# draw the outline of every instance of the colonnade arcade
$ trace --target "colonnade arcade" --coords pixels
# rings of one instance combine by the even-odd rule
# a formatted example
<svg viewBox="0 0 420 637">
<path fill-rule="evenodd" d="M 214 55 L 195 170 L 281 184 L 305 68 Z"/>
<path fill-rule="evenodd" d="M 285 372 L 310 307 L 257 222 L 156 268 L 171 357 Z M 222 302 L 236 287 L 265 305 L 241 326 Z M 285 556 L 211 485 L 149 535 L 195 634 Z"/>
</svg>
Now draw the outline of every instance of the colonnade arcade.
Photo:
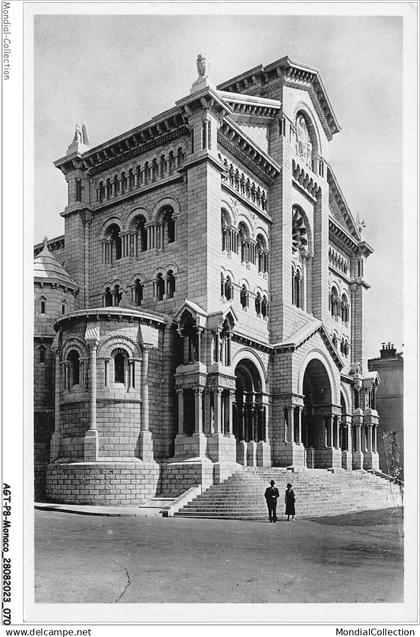
<svg viewBox="0 0 420 637">
<path fill-rule="evenodd" d="M 268 442 L 267 421 L 267 416 L 268 406 L 265 395 L 263 394 L 261 381 L 258 370 L 253 362 L 247 359 L 243 359 L 235 366 L 235 377 L 236 381 L 235 394 L 235 401 L 233 407 L 233 432 L 238 442 L 243 441 L 248 442 L 252 441 L 257 442 L 261 441 Z"/>
<path fill-rule="evenodd" d="M 343 392 L 340 394 L 340 406 L 333 403 L 331 384 L 326 368 L 320 360 L 315 358 L 308 363 L 303 378 L 303 404 L 284 407 L 285 442 L 304 445 L 305 453 L 305 464 L 309 467 L 341 467 L 347 469 L 374 468 L 377 451 L 377 414 L 371 410 L 365 411 L 348 407 Z"/>
</svg>

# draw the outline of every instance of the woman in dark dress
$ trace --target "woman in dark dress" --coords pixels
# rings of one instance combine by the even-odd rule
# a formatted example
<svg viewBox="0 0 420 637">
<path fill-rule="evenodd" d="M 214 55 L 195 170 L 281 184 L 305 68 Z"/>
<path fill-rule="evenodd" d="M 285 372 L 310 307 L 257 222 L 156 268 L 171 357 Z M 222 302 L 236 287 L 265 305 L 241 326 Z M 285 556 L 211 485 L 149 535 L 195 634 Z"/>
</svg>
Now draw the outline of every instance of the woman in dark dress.
<svg viewBox="0 0 420 637">
<path fill-rule="evenodd" d="M 285 514 L 288 516 L 286 521 L 290 521 L 290 516 L 292 516 L 292 521 L 295 521 L 295 496 L 294 492 L 290 483 L 287 484 L 287 489 L 285 493 L 285 505 L 286 503 Z"/>
</svg>

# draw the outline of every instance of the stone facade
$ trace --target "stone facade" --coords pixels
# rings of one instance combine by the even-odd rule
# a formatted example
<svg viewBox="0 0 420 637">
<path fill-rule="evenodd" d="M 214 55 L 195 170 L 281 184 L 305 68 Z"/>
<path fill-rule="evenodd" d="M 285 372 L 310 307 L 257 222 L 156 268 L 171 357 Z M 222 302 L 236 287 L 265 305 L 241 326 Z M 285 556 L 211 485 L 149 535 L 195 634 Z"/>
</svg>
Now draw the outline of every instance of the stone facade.
<svg viewBox="0 0 420 637">
<path fill-rule="evenodd" d="M 243 466 L 329 467 L 339 469 L 378 468 L 377 438 L 378 416 L 375 407 L 377 374 L 367 373 L 363 337 L 363 297 L 369 286 L 364 279 L 365 260 L 373 250 L 361 237 L 362 225 L 354 220 L 329 163 L 329 143 L 340 128 L 317 71 L 284 59 L 245 73 L 215 88 L 206 74 L 194 83 L 189 95 L 146 124 L 91 149 L 78 129 L 65 155 L 55 162 L 68 183 L 69 200 L 63 212 L 65 234 L 35 252 L 35 265 L 50 257 L 66 266 L 66 276 L 74 282 L 67 305 L 59 303 L 50 323 L 44 375 L 36 371 L 35 382 L 54 431 L 48 444 L 49 464 L 40 466 L 46 475 L 46 494 L 49 499 L 71 502 L 144 502 L 157 493 L 178 495 L 194 484 L 216 484 Z M 36 287 L 35 324 L 41 326 L 40 295 Z M 50 309 L 55 308 L 52 291 L 44 289 Z"/>
</svg>

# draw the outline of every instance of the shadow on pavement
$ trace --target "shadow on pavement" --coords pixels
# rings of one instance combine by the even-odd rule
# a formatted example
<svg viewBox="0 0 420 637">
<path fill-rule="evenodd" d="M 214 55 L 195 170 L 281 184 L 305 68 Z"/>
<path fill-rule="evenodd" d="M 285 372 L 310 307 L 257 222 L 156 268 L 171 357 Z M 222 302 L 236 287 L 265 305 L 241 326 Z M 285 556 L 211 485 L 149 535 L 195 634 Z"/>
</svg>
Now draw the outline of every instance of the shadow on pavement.
<svg viewBox="0 0 420 637">
<path fill-rule="evenodd" d="M 385 509 L 356 512 L 331 516 L 305 518 L 320 524 L 336 526 L 374 526 L 399 524 L 403 524 L 403 507 L 395 507 Z"/>
</svg>

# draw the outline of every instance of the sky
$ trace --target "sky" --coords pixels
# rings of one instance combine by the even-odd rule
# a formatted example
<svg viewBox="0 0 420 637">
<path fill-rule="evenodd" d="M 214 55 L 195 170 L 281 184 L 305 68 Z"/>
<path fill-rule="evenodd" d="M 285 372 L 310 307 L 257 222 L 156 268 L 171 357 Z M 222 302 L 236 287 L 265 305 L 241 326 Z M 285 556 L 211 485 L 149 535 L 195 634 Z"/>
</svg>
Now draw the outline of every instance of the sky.
<svg viewBox="0 0 420 637">
<path fill-rule="evenodd" d="M 366 357 L 378 357 L 382 341 L 392 341 L 400 351 L 404 343 L 403 309 L 402 98 L 402 21 L 401 17 L 273 15 L 106 15 L 43 15 L 35 17 L 34 52 L 35 194 L 34 241 L 39 242 L 46 235 L 50 238 L 64 233 L 64 223 L 59 214 L 66 205 L 67 187 L 64 177 L 52 163 L 64 155 L 72 139 L 76 123 L 85 123 L 91 147 L 142 123 L 174 105 L 175 101 L 187 95 L 196 75 L 196 54 L 205 53 L 211 61 L 211 78 L 216 85 L 259 64 L 267 64 L 286 55 L 296 62 L 316 68 L 319 72 L 342 130 L 331 141 L 330 162 L 354 217 L 358 214 L 367 223 L 363 237 L 375 250 L 366 263 L 365 277 L 372 288 L 366 293 Z"/>
</svg>

